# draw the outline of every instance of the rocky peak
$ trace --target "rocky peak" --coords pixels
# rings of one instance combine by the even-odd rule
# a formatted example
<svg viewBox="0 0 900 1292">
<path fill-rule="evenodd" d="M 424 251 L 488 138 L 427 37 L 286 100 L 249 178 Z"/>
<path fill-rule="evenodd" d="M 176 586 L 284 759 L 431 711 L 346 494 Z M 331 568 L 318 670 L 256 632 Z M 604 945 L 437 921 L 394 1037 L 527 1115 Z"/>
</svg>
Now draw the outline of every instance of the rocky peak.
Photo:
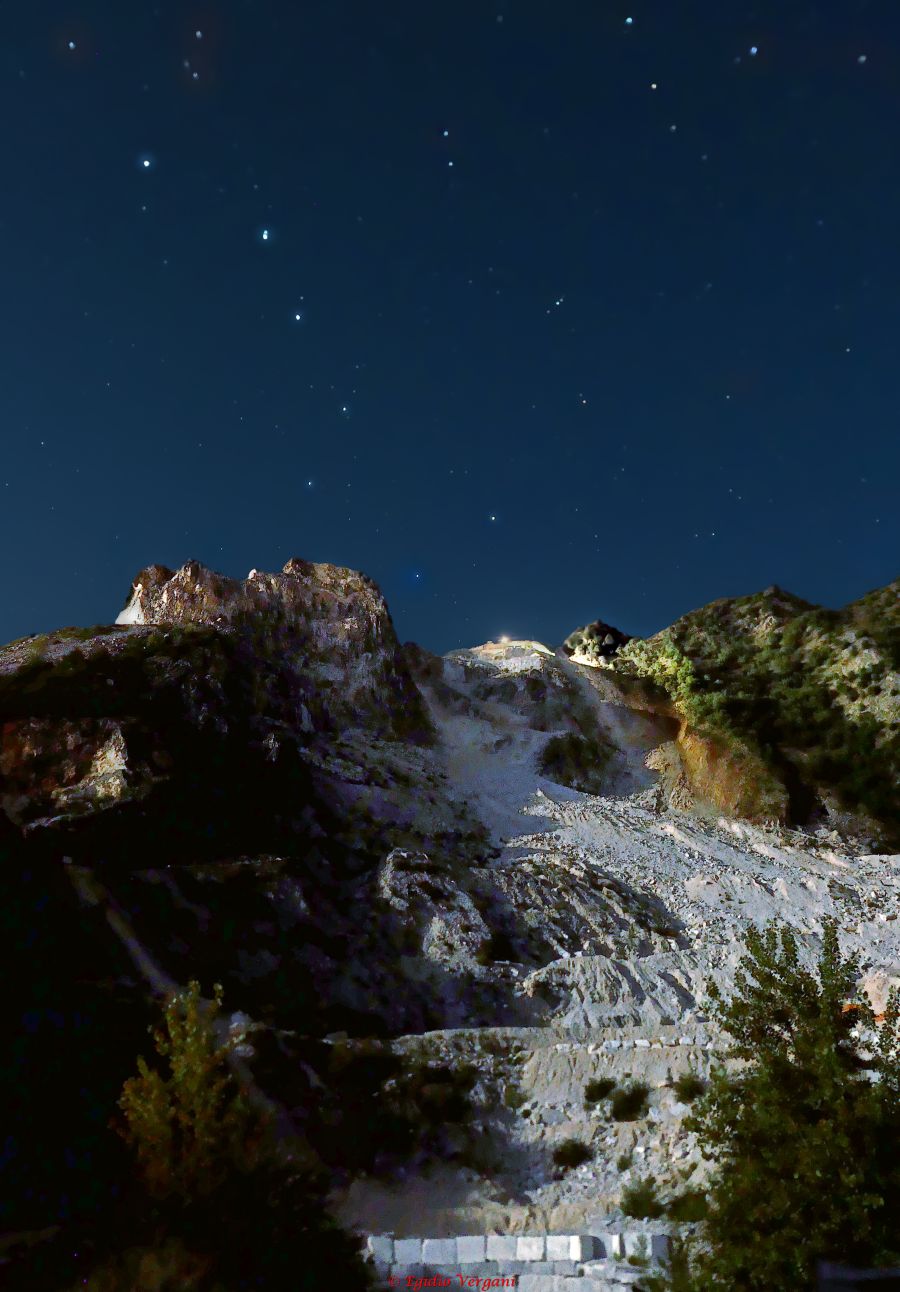
<svg viewBox="0 0 900 1292">
<path fill-rule="evenodd" d="M 115 621 L 118 625 L 199 623 L 238 633 L 264 666 L 275 667 L 290 691 L 290 674 L 303 674 L 305 692 L 314 694 L 314 727 L 365 726 L 371 733 L 428 741 L 430 726 L 401 650 L 384 597 L 372 578 L 347 568 L 292 557 L 278 574 L 252 569 L 244 580 L 223 576 L 193 559 L 174 572 L 161 565 L 147 566 L 134 580 L 130 597 Z"/>
</svg>

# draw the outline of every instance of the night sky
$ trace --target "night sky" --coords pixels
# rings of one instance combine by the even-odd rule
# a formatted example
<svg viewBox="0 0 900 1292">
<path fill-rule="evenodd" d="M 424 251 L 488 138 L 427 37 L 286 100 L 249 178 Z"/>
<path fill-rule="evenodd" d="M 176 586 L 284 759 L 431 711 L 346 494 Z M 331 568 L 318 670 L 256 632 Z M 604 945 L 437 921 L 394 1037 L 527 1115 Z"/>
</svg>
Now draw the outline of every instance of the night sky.
<svg viewBox="0 0 900 1292">
<path fill-rule="evenodd" d="M 441 652 L 508 634 L 556 642 L 595 617 L 642 636 L 716 597 L 747 594 L 773 583 L 835 607 L 895 578 L 900 550 L 900 4 L 859 0 L 759 4 L 634 0 L 633 6 L 562 0 L 210 0 L 206 3 L 41 2 L 0 5 L 0 434 L 1 640 L 64 625 L 112 622 L 139 568 L 196 559 L 230 575 L 280 568 L 291 555 L 360 568 L 382 586 L 400 637 Z"/>
</svg>

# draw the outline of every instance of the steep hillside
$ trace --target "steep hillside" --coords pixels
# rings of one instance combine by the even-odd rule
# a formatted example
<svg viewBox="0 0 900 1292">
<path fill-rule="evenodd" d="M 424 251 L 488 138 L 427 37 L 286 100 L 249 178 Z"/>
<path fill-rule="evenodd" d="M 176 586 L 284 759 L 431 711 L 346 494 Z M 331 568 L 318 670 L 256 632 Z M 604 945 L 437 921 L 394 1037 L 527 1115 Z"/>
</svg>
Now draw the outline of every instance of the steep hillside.
<svg viewBox="0 0 900 1292">
<path fill-rule="evenodd" d="M 709 776 L 709 742 L 718 749 L 717 758 L 738 755 L 746 802 L 736 805 L 736 814 L 810 824 L 825 822 L 868 838 L 872 845 L 894 847 L 900 839 L 900 583 L 895 582 L 839 610 L 824 610 L 774 587 L 753 596 L 719 600 L 686 615 L 652 638 L 626 642 L 610 661 L 616 670 L 645 678 L 662 687 L 691 730 L 683 735 L 681 752 L 689 781 Z"/>
</svg>

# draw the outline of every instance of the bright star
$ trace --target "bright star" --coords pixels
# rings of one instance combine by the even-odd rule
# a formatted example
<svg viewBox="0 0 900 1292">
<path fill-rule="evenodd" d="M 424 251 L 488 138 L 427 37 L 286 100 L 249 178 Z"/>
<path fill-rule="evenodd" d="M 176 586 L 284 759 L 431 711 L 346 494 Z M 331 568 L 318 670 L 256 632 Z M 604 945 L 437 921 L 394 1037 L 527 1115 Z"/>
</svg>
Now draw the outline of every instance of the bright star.
<svg viewBox="0 0 900 1292">
<path fill-rule="evenodd" d="M 73 51 L 76 47 L 76 43 L 73 39 L 68 42 L 68 49 Z"/>
<path fill-rule="evenodd" d="M 758 53 L 758 47 L 754 45 L 750 47 L 749 52 L 750 56 L 755 57 Z"/>
</svg>

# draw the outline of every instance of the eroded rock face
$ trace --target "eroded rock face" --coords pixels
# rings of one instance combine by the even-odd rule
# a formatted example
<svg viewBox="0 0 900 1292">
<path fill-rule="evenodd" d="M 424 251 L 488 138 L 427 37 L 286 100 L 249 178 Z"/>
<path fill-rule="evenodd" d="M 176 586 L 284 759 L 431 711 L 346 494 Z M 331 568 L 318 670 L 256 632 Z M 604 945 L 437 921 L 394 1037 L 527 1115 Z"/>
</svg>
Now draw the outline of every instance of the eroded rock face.
<svg viewBox="0 0 900 1292">
<path fill-rule="evenodd" d="M 230 579 L 191 560 L 175 573 L 159 565 L 149 566 L 136 577 L 128 602 L 117 618 L 117 624 L 206 624 L 238 634 L 250 644 L 259 664 L 275 669 L 275 676 L 265 682 L 271 704 L 280 709 L 279 716 L 306 729 L 339 730 L 346 725 L 364 727 L 371 735 L 427 743 L 433 735 L 398 641 L 384 597 L 374 582 L 365 575 L 342 567 L 291 558 L 280 573 L 251 572 L 245 580 Z M 297 677 L 304 679 L 298 694 Z"/>
</svg>

